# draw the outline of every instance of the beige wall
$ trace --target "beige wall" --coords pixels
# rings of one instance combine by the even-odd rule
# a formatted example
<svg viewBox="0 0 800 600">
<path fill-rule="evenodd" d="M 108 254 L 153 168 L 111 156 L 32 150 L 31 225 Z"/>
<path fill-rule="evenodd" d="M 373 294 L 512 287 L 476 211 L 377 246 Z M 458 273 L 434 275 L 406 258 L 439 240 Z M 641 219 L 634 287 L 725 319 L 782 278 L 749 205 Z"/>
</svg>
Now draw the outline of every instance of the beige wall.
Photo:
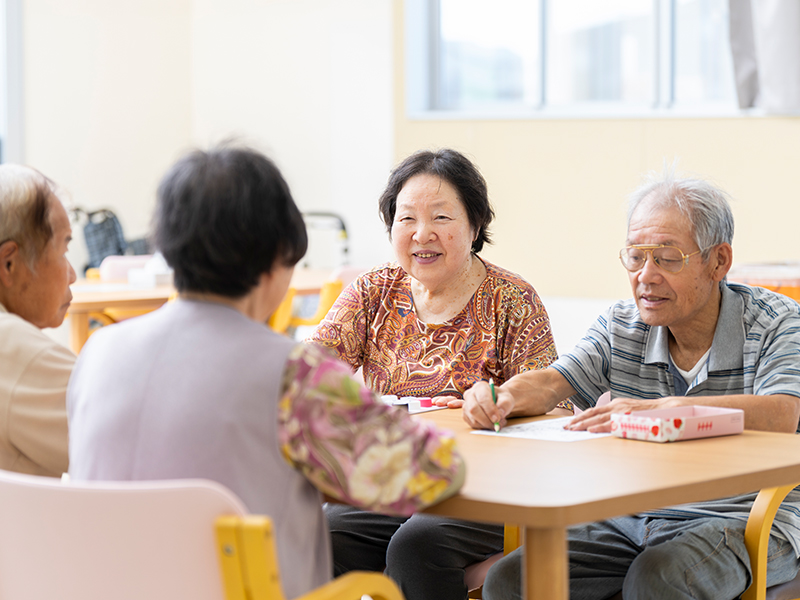
<svg viewBox="0 0 800 600">
<path fill-rule="evenodd" d="M 410 120 L 405 113 L 405 99 L 402 0 L 395 0 L 395 157 L 399 159 L 417 149 L 450 146 L 470 154 L 485 176 L 497 215 L 494 246 L 484 252 L 486 258 L 522 274 L 545 296 L 629 297 L 627 278 L 616 257 L 625 237 L 625 196 L 638 185 L 641 173 L 662 167 L 664 160 L 680 159 L 680 170 L 713 179 L 734 197 L 733 209 L 736 221 L 734 248 L 736 262 L 800 260 L 800 118 L 756 117 L 708 119 L 607 119 L 475 120 L 465 121 Z"/>
<path fill-rule="evenodd" d="M 24 159 L 70 191 L 74 204 L 88 208 L 111 207 L 119 214 L 129 239 L 147 233 L 157 180 L 170 162 L 191 143 L 192 105 L 190 82 L 190 0 L 23 0 Z M 76 267 L 84 265 L 87 256 L 79 234 L 70 255 Z"/>
<path fill-rule="evenodd" d="M 331 210 L 343 214 L 350 229 L 351 262 L 368 265 L 391 258 L 391 250 L 377 215 L 377 199 L 391 167 L 393 154 L 392 0 L 78 0 L 23 0 L 23 161 L 40 169 L 70 192 L 75 204 L 91 209 L 109 207 L 118 213 L 129 239 L 148 233 L 157 183 L 169 165 L 193 145 L 207 146 L 234 136 L 265 151 L 280 165 L 301 208 Z M 78 269 L 86 263 L 86 249 L 78 227 L 69 257 Z M 52 334 L 66 344 L 66 325 Z"/>
<path fill-rule="evenodd" d="M 76 203 L 92 208 L 109 205 L 120 213 L 129 237 L 147 232 L 156 183 L 166 167 L 189 146 L 237 136 L 269 152 L 283 169 L 298 201 L 304 209 L 332 209 L 345 215 L 351 228 L 354 262 L 371 264 L 392 256 L 374 206 L 391 164 L 418 148 L 451 145 L 471 154 L 487 178 L 498 216 L 494 246 L 485 252 L 487 258 L 527 276 L 544 295 L 611 297 L 627 295 L 627 282 L 615 256 L 624 239 L 624 196 L 637 185 L 641 173 L 679 156 L 683 170 L 710 176 L 733 194 L 737 228 L 734 247 L 738 261 L 800 259 L 795 228 L 800 207 L 797 197 L 800 157 L 800 119 L 791 118 L 448 121 L 409 121 L 404 106 L 402 0 L 136 0 L 24 0 L 24 158 L 70 190 Z M 75 242 L 76 263 L 83 263 L 82 239 Z"/>
<path fill-rule="evenodd" d="M 377 216 L 376 201 L 392 165 L 392 0 L 23 0 L 24 162 L 41 170 L 69 191 L 75 204 L 92 209 L 108 206 L 118 213 L 129 239 L 148 233 L 157 183 L 168 166 L 191 146 L 206 146 L 234 137 L 267 152 L 280 165 L 300 206 L 306 210 L 331 210 L 342 214 L 350 227 L 352 261 L 362 265 L 390 258 L 391 251 Z M 77 268 L 86 262 L 86 250 L 79 230 L 70 255 Z"/>
<path fill-rule="evenodd" d="M 260 147 L 279 164 L 301 209 L 333 211 L 343 216 L 350 230 L 351 263 L 368 265 L 391 257 L 390 247 L 378 218 L 377 203 L 392 163 L 392 49 L 391 0 L 195 0 L 192 24 L 192 96 L 195 107 L 193 133 L 197 144 L 206 145 L 233 136 Z M 334 239 L 312 233 L 311 264 L 320 265 L 339 258 Z"/>
</svg>

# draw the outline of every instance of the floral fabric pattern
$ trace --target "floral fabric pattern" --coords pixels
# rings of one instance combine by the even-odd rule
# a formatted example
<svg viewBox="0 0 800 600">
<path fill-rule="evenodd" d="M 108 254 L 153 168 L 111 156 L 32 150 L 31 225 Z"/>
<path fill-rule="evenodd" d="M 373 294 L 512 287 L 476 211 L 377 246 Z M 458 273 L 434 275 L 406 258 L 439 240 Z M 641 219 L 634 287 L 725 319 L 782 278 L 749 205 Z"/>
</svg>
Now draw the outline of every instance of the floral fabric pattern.
<svg viewBox="0 0 800 600">
<path fill-rule="evenodd" d="M 301 471 L 320 491 L 348 504 L 388 514 L 409 515 L 441 499 L 459 479 L 463 471 L 463 461 L 455 449 L 453 435 L 436 429 L 432 424 L 421 419 L 411 419 L 404 410 L 386 405 L 352 378 L 348 367 L 317 346 L 300 344 L 290 353 L 284 373 L 282 398 L 278 410 L 279 439 L 284 456 L 291 466 Z"/>
<path fill-rule="evenodd" d="M 442 324 L 425 324 L 416 317 L 409 276 L 396 264 L 382 265 L 361 276 L 344 291 L 308 341 L 329 347 L 354 370 L 362 366 L 365 383 L 377 393 L 419 397 L 443 395 L 459 397 L 477 382 L 491 378 L 499 385 L 520 372 L 548 367 L 557 357 L 548 316 L 535 290 L 519 276 L 484 261 L 487 276 L 468 303 L 456 317 Z"/>
</svg>

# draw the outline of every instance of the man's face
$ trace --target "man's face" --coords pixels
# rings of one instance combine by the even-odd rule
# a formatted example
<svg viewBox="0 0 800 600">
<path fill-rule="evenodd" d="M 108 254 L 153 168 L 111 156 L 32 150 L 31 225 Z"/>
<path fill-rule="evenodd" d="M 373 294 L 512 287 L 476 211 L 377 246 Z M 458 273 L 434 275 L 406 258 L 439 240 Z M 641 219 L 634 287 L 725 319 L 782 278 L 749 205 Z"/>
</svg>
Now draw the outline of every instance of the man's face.
<svg viewBox="0 0 800 600">
<path fill-rule="evenodd" d="M 643 321 L 652 326 L 668 326 L 673 332 L 678 328 L 691 327 L 717 317 L 719 297 L 717 292 L 719 279 L 715 277 L 716 261 L 713 254 L 705 263 L 700 254 L 691 257 L 688 262 L 679 273 L 669 273 L 657 266 L 649 254 L 643 269 L 629 274 L 633 295 Z M 693 228 L 688 218 L 675 206 L 654 206 L 650 199 L 644 199 L 632 216 L 629 227 L 627 245 L 651 244 L 664 244 L 677 247 L 686 255 L 700 250 L 693 238 Z"/>
<path fill-rule="evenodd" d="M 40 328 L 51 327 L 58 327 L 63 321 L 72 298 L 69 286 L 76 280 L 76 274 L 66 257 L 68 245 L 72 238 L 72 231 L 67 213 L 60 201 L 50 198 L 49 220 L 53 231 L 53 236 L 36 262 L 32 272 L 23 262 L 22 266 L 23 272 L 18 298 L 15 303 L 14 312 L 23 318 Z"/>
</svg>

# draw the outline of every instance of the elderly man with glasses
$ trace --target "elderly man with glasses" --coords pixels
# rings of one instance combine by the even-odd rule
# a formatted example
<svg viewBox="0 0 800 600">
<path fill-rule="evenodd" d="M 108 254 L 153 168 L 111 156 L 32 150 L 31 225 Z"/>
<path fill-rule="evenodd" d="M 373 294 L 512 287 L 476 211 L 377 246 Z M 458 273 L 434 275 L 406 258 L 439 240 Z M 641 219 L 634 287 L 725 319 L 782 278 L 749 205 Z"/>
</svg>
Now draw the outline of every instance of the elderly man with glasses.
<svg viewBox="0 0 800 600">
<path fill-rule="evenodd" d="M 618 302 L 600 317 L 574 349 L 545 370 L 520 373 L 498 388 L 495 405 L 489 385 L 480 382 L 465 394 L 464 418 L 472 427 L 488 429 L 510 417 L 544 414 L 566 398 L 585 411 L 573 419 L 569 428 L 597 432 L 610 431 L 610 413 L 701 404 L 744 409 L 745 428 L 796 433 L 800 416 L 800 306 L 790 298 L 762 289 L 725 281 L 732 262 L 733 218 L 725 193 L 705 181 L 676 178 L 670 174 L 643 186 L 631 196 L 626 244 L 619 257 L 629 276 L 634 299 Z M 625 599 L 736 598 L 751 584 L 750 561 L 742 538 L 755 493 L 716 501 L 658 510 L 568 529 L 570 598 L 603 600 L 621 592 Z M 768 586 L 791 580 L 797 575 L 800 552 L 800 491 L 791 492 L 778 511 L 769 544 Z M 489 600 L 520 598 L 521 549 L 495 563 L 485 581 L 483 597 Z M 610 390 L 612 403 L 595 408 L 597 397 Z"/>
<path fill-rule="evenodd" d="M 68 435 L 65 399 L 67 386 L 76 358 L 74 354 L 44 334 L 42 328 L 60 326 L 71 301 L 70 285 L 77 277 L 65 255 L 71 236 L 70 220 L 52 182 L 33 168 L 0 164 L 0 365 L 0 469 L 39 475 L 59 476 L 68 468 Z"/>
</svg>

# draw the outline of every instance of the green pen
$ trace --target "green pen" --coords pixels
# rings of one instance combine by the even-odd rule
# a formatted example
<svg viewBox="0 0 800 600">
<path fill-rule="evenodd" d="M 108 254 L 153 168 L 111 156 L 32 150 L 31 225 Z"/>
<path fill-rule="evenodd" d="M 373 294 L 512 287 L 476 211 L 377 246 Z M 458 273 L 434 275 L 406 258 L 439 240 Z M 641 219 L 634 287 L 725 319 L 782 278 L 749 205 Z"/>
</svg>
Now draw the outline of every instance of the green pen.
<svg viewBox="0 0 800 600">
<path fill-rule="evenodd" d="M 489 383 L 492 395 L 492 398 L 495 405 L 497 404 L 497 399 L 495 387 L 492 378 L 490 378 Z M 494 428 L 495 432 L 500 432 L 500 426 L 499 422 L 494 422 Z"/>
</svg>

